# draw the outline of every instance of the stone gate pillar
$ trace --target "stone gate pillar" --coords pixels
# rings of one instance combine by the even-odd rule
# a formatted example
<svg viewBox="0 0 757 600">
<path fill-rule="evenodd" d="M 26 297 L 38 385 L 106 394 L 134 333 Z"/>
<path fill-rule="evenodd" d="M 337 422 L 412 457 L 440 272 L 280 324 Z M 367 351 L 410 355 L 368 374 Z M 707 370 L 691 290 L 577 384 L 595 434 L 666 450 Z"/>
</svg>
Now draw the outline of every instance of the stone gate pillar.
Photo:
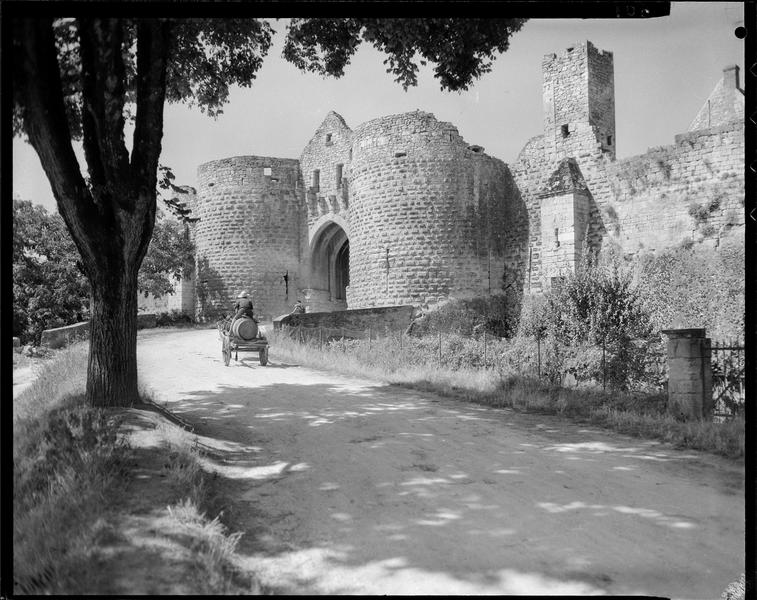
<svg viewBox="0 0 757 600">
<path fill-rule="evenodd" d="M 669 370 L 668 395 L 668 409 L 671 414 L 684 420 L 695 419 L 711 419 L 713 404 L 712 395 L 711 340 L 705 337 L 705 329 L 685 329 L 663 330 L 662 333 L 668 336 L 667 349 L 667 358 Z"/>
</svg>

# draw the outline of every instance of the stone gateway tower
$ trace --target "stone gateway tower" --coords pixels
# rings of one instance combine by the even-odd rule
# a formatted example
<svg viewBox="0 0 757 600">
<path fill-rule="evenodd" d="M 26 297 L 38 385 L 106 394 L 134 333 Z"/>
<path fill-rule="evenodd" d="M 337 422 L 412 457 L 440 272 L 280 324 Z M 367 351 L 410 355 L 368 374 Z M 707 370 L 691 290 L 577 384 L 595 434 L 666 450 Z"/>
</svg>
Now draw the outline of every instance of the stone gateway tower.
<svg viewBox="0 0 757 600">
<path fill-rule="evenodd" d="M 289 312 L 296 299 L 302 299 L 309 312 L 403 304 L 427 306 L 453 298 L 471 297 L 499 292 L 505 272 L 514 277 L 524 293 L 539 293 L 575 269 L 585 248 L 613 244 L 627 255 L 674 246 L 684 239 L 717 245 L 723 236 L 743 235 L 744 95 L 738 84 L 738 67 L 729 67 L 686 133 L 676 136 L 675 145 L 652 149 L 643 155 L 616 160 L 613 54 L 584 41 L 543 59 L 544 132 L 528 141 L 515 162 L 509 166 L 464 140 L 454 126 L 420 111 L 377 118 L 351 129 L 340 115 L 329 111 L 298 159 L 246 156 L 208 162 L 198 167 L 198 192 L 190 202 L 196 246 L 195 307 L 199 319 L 212 319 L 229 310 L 239 290 L 251 292 L 257 313 L 267 318 Z M 705 228 L 692 202 L 710 207 Z"/>
<path fill-rule="evenodd" d="M 290 286 L 297 287 L 301 252 L 300 225 L 303 220 L 299 164 L 296 160 L 249 156 L 224 159 L 201 165 L 198 170 L 199 184 L 193 214 L 198 220 L 195 226 L 196 262 L 196 292 L 200 316 L 213 316 L 229 311 L 238 293 L 244 290 L 252 294 L 253 304 L 269 312 L 288 312 L 286 273 Z"/>
</svg>

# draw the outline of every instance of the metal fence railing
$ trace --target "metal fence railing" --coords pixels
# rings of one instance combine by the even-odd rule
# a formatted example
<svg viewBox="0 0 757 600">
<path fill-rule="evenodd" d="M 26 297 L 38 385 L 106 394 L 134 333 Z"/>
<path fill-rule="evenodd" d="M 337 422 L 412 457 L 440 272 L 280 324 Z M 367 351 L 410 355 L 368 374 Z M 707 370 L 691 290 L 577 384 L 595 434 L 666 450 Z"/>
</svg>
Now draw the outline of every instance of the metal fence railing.
<svg viewBox="0 0 757 600">
<path fill-rule="evenodd" d="M 745 351 L 743 341 L 738 340 L 712 342 L 711 348 L 712 385 L 713 403 L 713 416 L 725 418 L 744 415 L 745 395 Z"/>
</svg>

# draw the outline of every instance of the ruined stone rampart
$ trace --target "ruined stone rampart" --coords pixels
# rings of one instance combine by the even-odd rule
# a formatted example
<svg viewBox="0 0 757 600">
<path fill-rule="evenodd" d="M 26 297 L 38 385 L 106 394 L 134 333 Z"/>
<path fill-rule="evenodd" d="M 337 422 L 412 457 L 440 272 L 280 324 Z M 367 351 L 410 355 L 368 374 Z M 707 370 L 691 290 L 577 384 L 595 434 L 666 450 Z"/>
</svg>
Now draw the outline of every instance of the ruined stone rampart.
<svg viewBox="0 0 757 600">
<path fill-rule="evenodd" d="M 743 124 L 737 122 L 729 125 L 678 136 L 674 145 L 653 149 L 644 154 L 604 165 L 612 193 L 597 198 L 603 210 L 608 230 L 626 254 L 646 250 L 659 250 L 686 239 L 716 244 L 720 237 L 733 232 L 744 224 Z"/>
</svg>

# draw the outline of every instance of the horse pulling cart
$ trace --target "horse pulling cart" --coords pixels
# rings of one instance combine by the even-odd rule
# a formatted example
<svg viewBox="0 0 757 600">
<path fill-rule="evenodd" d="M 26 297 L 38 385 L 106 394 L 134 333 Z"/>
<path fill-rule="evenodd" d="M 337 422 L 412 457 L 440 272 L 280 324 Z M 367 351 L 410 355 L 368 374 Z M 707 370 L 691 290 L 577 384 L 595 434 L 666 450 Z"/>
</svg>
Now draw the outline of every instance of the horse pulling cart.
<svg viewBox="0 0 757 600">
<path fill-rule="evenodd" d="M 265 366 L 268 361 L 268 351 L 269 345 L 267 340 L 257 326 L 257 321 L 248 317 L 233 320 L 226 318 L 217 322 L 220 337 L 222 345 L 222 354 L 225 366 L 229 365 L 232 352 L 234 353 L 234 360 L 238 361 L 238 351 L 249 351 L 258 352 L 260 365 Z"/>
</svg>

